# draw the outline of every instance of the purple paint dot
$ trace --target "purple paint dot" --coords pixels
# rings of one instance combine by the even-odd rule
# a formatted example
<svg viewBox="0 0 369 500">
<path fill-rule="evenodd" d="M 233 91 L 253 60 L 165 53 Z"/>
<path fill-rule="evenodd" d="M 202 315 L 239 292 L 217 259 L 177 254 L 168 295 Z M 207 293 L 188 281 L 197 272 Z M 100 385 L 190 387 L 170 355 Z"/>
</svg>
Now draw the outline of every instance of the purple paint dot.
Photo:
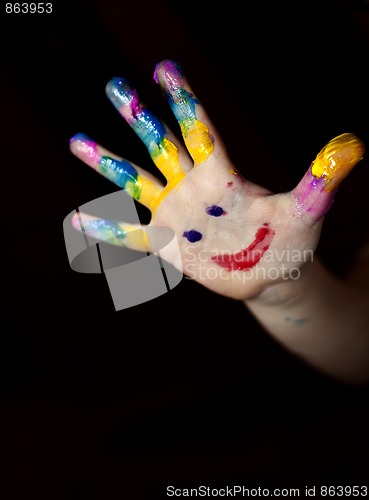
<svg viewBox="0 0 369 500">
<path fill-rule="evenodd" d="M 218 217 L 222 215 L 225 215 L 226 213 L 221 207 L 214 205 L 210 206 L 209 205 L 206 209 L 207 214 L 212 215 L 210 216 Z"/>
<path fill-rule="evenodd" d="M 187 238 L 189 242 L 193 243 L 198 241 L 202 239 L 202 234 L 199 232 L 195 230 L 191 230 L 189 231 L 185 231 L 182 236 Z"/>
</svg>

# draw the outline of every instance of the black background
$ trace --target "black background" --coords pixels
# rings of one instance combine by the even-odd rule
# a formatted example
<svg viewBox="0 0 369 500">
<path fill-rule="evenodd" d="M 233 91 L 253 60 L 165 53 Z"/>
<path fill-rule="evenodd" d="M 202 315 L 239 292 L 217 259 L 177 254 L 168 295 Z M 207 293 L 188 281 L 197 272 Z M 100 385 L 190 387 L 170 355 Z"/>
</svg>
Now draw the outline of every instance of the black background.
<svg viewBox="0 0 369 500">
<path fill-rule="evenodd" d="M 321 147 L 338 133 L 354 132 L 369 146 L 368 117 L 368 78 L 369 42 L 359 22 L 369 18 L 362 2 L 255 2 L 239 7 L 237 1 L 214 4 L 99 0 L 92 2 L 54 5 L 53 15 L 18 16 L 1 14 L 1 57 L 0 61 L 2 172 L 2 332 L 0 336 L 2 499 L 164 499 L 167 484 L 181 487 L 241 485 L 290 488 L 295 486 L 367 484 L 369 467 L 368 387 L 349 387 L 313 370 L 275 343 L 240 303 L 216 295 L 187 279 L 167 295 L 124 311 L 115 312 L 104 276 L 75 273 L 70 269 L 65 249 L 62 225 L 65 216 L 80 205 L 118 189 L 70 154 L 68 138 L 82 131 L 107 148 L 155 172 L 145 148 L 106 98 L 104 88 L 112 76 L 128 77 L 153 110 L 175 128 L 175 123 L 152 77 L 156 62 L 169 57 L 180 61 L 195 92 L 225 140 L 231 159 L 244 175 L 276 192 L 290 190 L 296 185 Z M 368 155 L 345 181 L 326 220 L 317 254 L 336 275 L 344 276 L 355 252 L 368 233 Z M 148 212 L 137 206 L 144 222 Z"/>
</svg>

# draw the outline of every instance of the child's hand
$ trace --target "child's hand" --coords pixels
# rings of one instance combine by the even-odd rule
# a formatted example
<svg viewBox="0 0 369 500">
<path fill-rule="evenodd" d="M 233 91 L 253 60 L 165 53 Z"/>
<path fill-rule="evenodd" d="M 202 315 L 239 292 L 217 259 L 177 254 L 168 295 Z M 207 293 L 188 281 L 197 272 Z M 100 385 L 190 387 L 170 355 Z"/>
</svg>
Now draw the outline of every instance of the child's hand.
<svg viewBox="0 0 369 500">
<path fill-rule="evenodd" d="M 222 141 L 202 106 L 194 95 L 178 64 L 168 60 L 157 65 L 154 78 L 161 86 L 181 129 L 185 146 L 141 102 L 135 90 L 122 78 L 115 78 L 108 83 L 106 91 L 109 98 L 147 147 L 152 159 L 167 180 L 166 186 L 137 166 L 109 152 L 81 133 L 71 139 L 71 151 L 91 167 L 131 194 L 133 198 L 150 209 L 153 214 L 149 226 L 167 226 L 174 230 L 178 239 L 184 273 L 214 291 L 229 297 L 245 300 L 258 296 L 267 286 L 298 278 L 300 269 L 307 260 L 311 260 L 319 239 L 323 217 L 331 205 L 337 186 L 363 156 L 365 147 L 358 138 L 351 134 L 343 134 L 330 141 L 321 151 L 299 184 L 291 193 L 273 194 L 239 175 L 230 161 Z M 144 251 L 148 249 L 133 236 L 132 227 L 121 221 L 105 221 L 97 219 L 93 214 L 82 214 L 83 230 L 98 239 Z M 165 255 L 166 260 L 179 267 L 178 255 Z M 258 165 L 245 165 L 251 176 Z M 79 218 L 74 218 L 75 228 L 81 229 Z"/>
</svg>

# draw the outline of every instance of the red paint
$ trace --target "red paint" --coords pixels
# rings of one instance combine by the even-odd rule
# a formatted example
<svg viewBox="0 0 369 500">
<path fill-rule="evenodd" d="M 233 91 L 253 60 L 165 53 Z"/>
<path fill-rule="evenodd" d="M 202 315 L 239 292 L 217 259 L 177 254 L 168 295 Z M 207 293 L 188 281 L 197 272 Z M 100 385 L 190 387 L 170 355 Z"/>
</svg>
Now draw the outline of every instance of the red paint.
<svg viewBox="0 0 369 500">
<path fill-rule="evenodd" d="M 234 254 L 227 254 L 211 257 L 211 260 L 215 262 L 220 266 L 229 271 L 242 270 L 247 270 L 256 265 L 269 247 L 272 240 L 276 232 L 267 227 L 269 225 L 264 223 L 264 227 L 259 228 L 256 233 L 254 241 L 246 248 Z"/>
</svg>

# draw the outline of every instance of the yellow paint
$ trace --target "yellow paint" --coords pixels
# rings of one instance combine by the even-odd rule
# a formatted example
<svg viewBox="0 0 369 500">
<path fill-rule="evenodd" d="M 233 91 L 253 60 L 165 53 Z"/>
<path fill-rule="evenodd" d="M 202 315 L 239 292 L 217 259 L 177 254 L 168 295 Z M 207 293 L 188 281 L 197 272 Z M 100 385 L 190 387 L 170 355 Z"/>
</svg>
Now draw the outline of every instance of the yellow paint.
<svg viewBox="0 0 369 500">
<path fill-rule="evenodd" d="M 187 148 L 193 159 L 196 165 L 206 160 L 214 150 L 214 144 L 211 138 L 209 130 L 205 124 L 198 120 L 190 124 L 185 120 L 180 124 L 183 137 Z"/>
<path fill-rule="evenodd" d="M 161 191 L 155 183 L 150 179 L 143 177 L 139 175 L 138 178 L 138 182 L 141 188 L 141 192 L 139 198 L 134 198 L 149 209 L 151 205 L 153 200 L 159 195 Z"/>
<path fill-rule="evenodd" d="M 178 149 L 173 142 L 166 138 L 162 142 L 158 147 L 156 152 L 151 155 L 153 160 L 155 164 L 165 177 L 168 182 L 174 177 L 183 172 L 178 153 Z"/>
<path fill-rule="evenodd" d="M 150 179 L 143 177 L 139 176 L 138 181 L 141 187 L 141 194 L 138 200 L 141 204 L 149 208 L 153 215 L 154 215 L 158 207 L 165 197 L 184 179 L 185 175 L 184 171 L 182 169 L 176 176 L 172 176 L 170 180 L 163 189 L 158 188 L 158 186 Z"/>
<path fill-rule="evenodd" d="M 149 251 L 150 245 L 149 239 L 147 233 L 145 229 L 140 229 L 136 226 L 127 224 L 119 224 L 120 227 L 126 232 L 126 236 L 124 240 L 124 245 L 134 250 L 143 251 Z"/>
<path fill-rule="evenodd" d="M 361 140 L 353 134 L 349 133 L 344 133 L 331 140 L 318 154 L 312 165 L 312 174 L 318 178 L 324 177 L 325 183 L 324 189 L 329 192 L 336 188 L 349 173 L 353 168 L 364 156 L 365 148 Z"/>
<path fill-rule="evenodd" d="M 163 189 L 159 189 L 152 181 L 144 178 L 140 178 L 142 185 L 141 195 L 139 201 L 150 209 L 153 216 L 154 216 L 158 207 L 166 196 L 182 181 L 185 175 L 179 159 L 178 149 L 173 142 L 166 138 L 165 137 L 162 143 L 156 153 L 152 154 L 152 158 L 155 164 L 165 177 L 167 180 L 167 184 Z"/>
<path fill-rule="evenodd" d="M 179 159 L 178 149 L 173 142 L 166 138 L 164 140 L 151 155 L 155 164 L 167 180 L 166 186 L 162 189 L 158 188 L 156 184 L 151 180 L 138 175 L 138 183 L 141 190 L 140 196 L 135 198 L 142 204 L 151 210 L 153 217 L 157 209 L 165 197 L 174 189 L 178 186 L 180 182 L 184 179 L 185 175 Z M 214 149 L 214 145 L 210 137 L 210 133 L 207 127 L 201 122 L 197 120 L 190 128 L 184 127 L 182 131 L 186 145 L 195 163 L 201 163 L 207 159 Z M 133 196 L 135 194 L 130 191 Z"/>
<path fill-rule="evenodd" d="M 165 187 L 159 194 L 156 198 L 152 199 L 149 209 L 150 208 L 151 211 L 153 216 L 155 215 L 157 209 L 163 200 L 172 190 L 178 186 L 180 182 L 184 179 L 185 175 L 186 174 L 182 171 L 170 180 Z"/>
</svg>

